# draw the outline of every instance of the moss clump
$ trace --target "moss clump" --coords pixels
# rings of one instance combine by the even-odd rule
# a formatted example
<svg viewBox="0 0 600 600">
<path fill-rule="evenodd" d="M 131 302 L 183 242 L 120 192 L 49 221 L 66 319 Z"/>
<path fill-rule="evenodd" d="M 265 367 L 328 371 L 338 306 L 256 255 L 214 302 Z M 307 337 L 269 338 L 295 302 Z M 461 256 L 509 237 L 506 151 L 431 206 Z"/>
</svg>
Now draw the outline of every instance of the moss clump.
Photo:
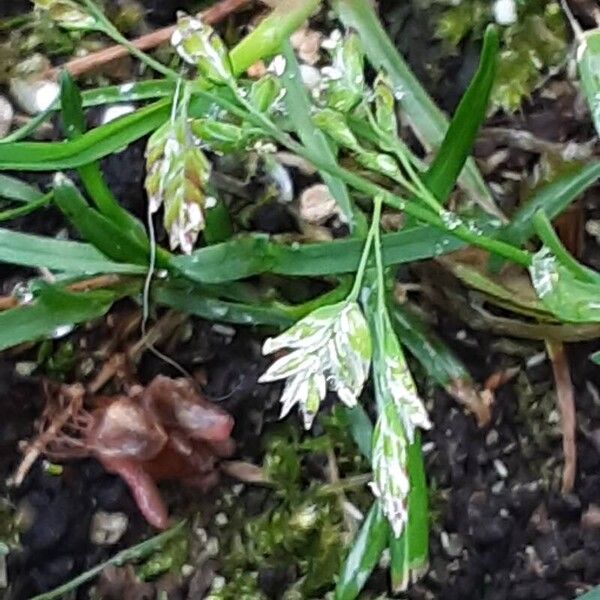
<svg viewBox="0 0 600 600">
<path fill-rule="evenodd" d="M 260 513 L 250 517 L 244 495 L 228 503 L 228 525 L 217 532 L 222 559 L 220 574 L 223 578 L 211 592 L 209 600 L 232 600 L 242 598 L 261 600 L 263 596 L 259 584 L 260 572 L 270 571 L 280 578 L 286 588 L 283 598 L 290 600 L 297 598 L 322 598 L 325 592 L 332 589 L 345 554 L 343 550 L 351 538 L 351 532 L 347 530 L 340 499 L 314 471 L 327 470 L 327 454 L 334 452 L 342 480 L 365 472 L 369 469 L 336 416 L 321 420 L 325 432 L 317 438 L 300 439 L 296 428 L 280 427 L 265 443 L 264 469 L 275 484 L 273 492 L 265 492 Z M 369 491 L 363 485 L 348 493 L 350 501 L 364 511 L 372 500 Z"/>
<path fill-rule="evenodd" d="M 563 63 L 567 49 L 567 33 L 566 24 L 559 3 L 553 0 L 524 0 L 518 3 L 518 21 L 502 30 L 502 44 L 496 82 L 492 97 L 495 104 L 509 111 L 515 111 L 541 82 L 545 74 Z M 442 12 L 437 24 L 437 35 L 455 47 L 468 38 L 479 39 L 487 23 L 493 21 L 493 3 L 489 0 L 462 0 L 459 4 L 449 7 Z"/>
</svg>

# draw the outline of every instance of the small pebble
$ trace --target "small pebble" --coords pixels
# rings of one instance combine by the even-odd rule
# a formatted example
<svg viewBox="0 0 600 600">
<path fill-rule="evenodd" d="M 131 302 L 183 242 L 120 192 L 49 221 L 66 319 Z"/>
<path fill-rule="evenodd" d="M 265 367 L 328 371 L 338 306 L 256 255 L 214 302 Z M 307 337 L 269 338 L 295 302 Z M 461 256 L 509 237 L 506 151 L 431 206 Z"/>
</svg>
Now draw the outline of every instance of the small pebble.
<svg viewBox="0 0 600 600">
<path fill-rule="evenodd" d="M 29 78 L 25 79 L 15 78 L 10 80 L 10 93 L 19 107 L 24 111 L 31 115 L 36 115 L 50 108 L 58 97 L 60 89 L 56 82 L 41 79 Z"/>
<path fill-rule="evenodd" d="M 338 214 L 338 209 L 336 201 L 331 194 L 327 186 L 323 184 L 315 184 L 304 190 L 299 199 L 299 211 L 301 219 L 307 223 L 316 224 L 323 224 L 334 215 Z"/>
<path fill-rule="evenodd" d="M 10 130 L 13 121 L 14 115 L 14 110 L 11 104 L 5 96 L 0 95 L 0 139 L 6 136 Z"/>
<path fill-rule="evenodd" d="M 98 511 L 93 515 L 90 527 L 90 539 L 94 544 L 108 546 L 116 544 L 120 540 L 127 529 L 129 521 L 127 515 L 121 512 L 115 512 L 111 513 L 102 511 Z"/>
<path fill-rule="evenodd" d="M 101 119 L 101 124 L 106 124 L 130 113 L 134 112 L 135 108 L 132 104 L 118 104 L 116 105 L 110 106 L 105 110 L 103 115 Z"/>
<path fill-rule="evenodd" d="M 220 527 L 224 527 L 228 522 L 228 518 L 226 514 L 222 512 L 218 513 L 215 517 L 215 523 Z"/>
</svg>

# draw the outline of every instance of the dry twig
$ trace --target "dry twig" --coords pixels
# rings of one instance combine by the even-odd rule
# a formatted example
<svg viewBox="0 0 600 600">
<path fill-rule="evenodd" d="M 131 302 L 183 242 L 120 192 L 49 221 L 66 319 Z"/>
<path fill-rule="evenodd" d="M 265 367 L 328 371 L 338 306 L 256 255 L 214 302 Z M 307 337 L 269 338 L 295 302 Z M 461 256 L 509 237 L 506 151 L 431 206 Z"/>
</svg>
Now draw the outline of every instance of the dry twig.
<svg viewBox="0 0 600 600">
<path fill-rule="evenodd" d="M 577 454 L 575 435 L 576 435 L 576 416 L 573 387 L 564 346 L 560 341 L 546 340 L 546 345 L 552 365 L 555 380 L 558 406 L 561 418 L 561 424 L 563 440 L 564 464 L 562 479 L 562 493 L 566 494 L 571 492 L 573 488 L 576 474 Z"/>
<path fill-rule="evenodd" d="M 56 78 L 60 70 L 65 69 L 74 77 L 78 77 L 84 73 L 129 55 L 129 51 L 123 46 L 117 44 L 96 52 L 70 61 L 58 68 L 53 68 L 46 73 L 46 78 Z M 251 0 L 224 0 L 197 15 L 205 22 L 209 24 L 215 24 L 225 19 L 228 15 L 249 4 Z M 135 47 L 143 51 L 150 50 L 168 41 L 175 29 L 175 24 L 142 36 L 132 41 Z"/>
</svg>

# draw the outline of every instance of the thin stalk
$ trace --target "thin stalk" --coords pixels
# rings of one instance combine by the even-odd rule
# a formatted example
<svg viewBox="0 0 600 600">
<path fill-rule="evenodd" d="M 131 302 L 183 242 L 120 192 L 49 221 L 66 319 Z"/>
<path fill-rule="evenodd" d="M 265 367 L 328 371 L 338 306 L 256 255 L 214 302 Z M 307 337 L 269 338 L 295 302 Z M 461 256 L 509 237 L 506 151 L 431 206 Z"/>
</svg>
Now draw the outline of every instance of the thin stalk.
<svg viewBox="0 0 600 600">
<path fill-rule="evenodd" d="M 48 120 L 54 111 L 58 109 L 58 103 L 55 103 L 52 107 L 31 118 L 28 122 L 0 140 L 0 144 L 4 144 L 17 141 L 22 139 L 38 129 L 44 122 Z"/>
<path fill-rule="evenodd" d="M 597 284 L 600 279 L 599 275 L 578 262 L 564 247 L 553 228 L 551 223 L 543 210 L 538 210 L 533 219 L 535 231 L 537 235 L 546 247 L 550 249 L 559 262 L 569 269 L 577 277 L 591 283 Z"/>
<path fill-rule="evenodd" d="M 356 190 L 374 198 L 380 194 L 387 205 L 405 212 L 426 223 L 441 229 L 468 243 L 499 255 L 511 261 L 524 267 L 530 267 L 533 257 L 527 252 L 500 240 L 495 240 L 484 235 L 477 230 L 473 231 L 463 223 L 452 229 L 447 226 L 443 219 L 429 210 L 394 194 L 385 188 L 366 179 L 336 164 L 326 164 L 313 156 L 311 152 L 288 135 L 279 130 L 277 126 L 264 115 L 256 111 L 245 99 L 236 94 L 244 108 L 240 108 L 235 103 L 196 86 L 194 90 L 196 94 L 218 104 L 233 114 L 261 128 L 276 141 L 312 164 L 318 169 L 325 171 L 341 179 Z"/>
<path fill-rule="evenodd" d="M 373 241 L 378 234 L 380 226 L 381 210 L 382 201 L 380 196 L 375 197 L 375 205 L 371 223 L 362 253 L 358 268 L 356 274 L 353 287 L 348 296 L 348 301 L 356 301 L 360 293 Z"/>
<path fill-rule="evenodd" d="M 168 541 L 172 539 L 182 531 L 185 521 L 182 521 L 172 528 L 137 545 L 119 552 L 111 558 L 104 562 L 99 564 L 70 581 L 59 587 L 49 592 L 44 593 L 34 597 L 30 600 L 52 600 L 60 598 L 96 577 L 102 570 L 111 565 L 121 566 L 130 561 L 139 560 L 158 550 Z"/>
<path fill-rule="evenodd" d="M 86 7 L 99 24 L 99 31 L 105 34 L 119 44 L 125 47 L 130 53 L 152 69 L 162 74 L 169 79 L 176 79 L 179 77 L 177 73 L 151 57 L 135 46 L 131 41 L 124 37 L 112 23 L 107 18 L 102 11 L 98 8 L 93 0 L 83 0 Z"/>
<path fill-rule="evenodd" d="M 24 216 L 40 208 L 47 206 L 51 201 L 53 197 L 53 192 L 49 192 L 38 199 L 13 209 L 8 209 L 0 212 L 0 221 L 4 221 L 13 219 Z"/>
</svg>

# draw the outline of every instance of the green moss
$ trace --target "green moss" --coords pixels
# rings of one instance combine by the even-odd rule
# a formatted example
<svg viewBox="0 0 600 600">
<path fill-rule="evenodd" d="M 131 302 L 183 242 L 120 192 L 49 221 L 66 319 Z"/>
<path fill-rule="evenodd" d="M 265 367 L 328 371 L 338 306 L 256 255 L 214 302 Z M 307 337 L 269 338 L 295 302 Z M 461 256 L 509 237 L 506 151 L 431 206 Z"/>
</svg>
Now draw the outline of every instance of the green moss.
<svg viewBox="0 0 600 600">
<path fill-rule="evenodd" d="M 502 44 L 497 79 L 492 98 L 495 105 L 510 111 L 516 110 L 525 98 L 529 97 L 550 70 L 562 64 L 565 59 L 567 48 L 566 25 L 559 3 L 553 0 L 525 0 L 519 4 L 519 17 L 517 22 L 502 29 Z M 487 23 L 493 19 L 492 10 L 493 2 L 486 0 L 463 0 L 458 5 L 447 8 L 439 18 L 437 26 L 437 35 L 455 47 L 468 38 L 479 39 Z"/>
<path fill-rule="evenodd" d="M 324 592 L 331 589 L 344 557 L 344 548 L 348 537 L 338 495 L 323 493 L 323 487 L 327 482 L 314 477 L 307 467 L 306 460 L 327 462 L 327 452 L 334 451 L 341 477 L 346 478 L 367 471 L 366 463 L 357 454 L 356 448 L 336 416 L 320 420 L 325 432 L 318 437 L 301 439 L 296 428 L 283 426 L 267 437 L 263 465 L 270 478 L 275 484 L 275 489 L 265 498 L 261 513 L 250 517 L 246 511 L 247 503 L 242 496 L 234 502 L 226 502 L 229 522 L 227 526 L 217 530 L 222 559 L 220 573 L 226 582 L 209 596 L 209 600 L 231 600 L 239 598 L 262 599 L 257 581 L 259 569 L 272 569 L 286 573 L 296 573 L 295 580 L 286 591 L 285 598 L 322 598 Z M 364 486 L 349 494 L 351 501 L 361 509 L 365 509 L 371 500 L 370 492 Z M 250 489 L 249 494 L 257 492 Z"/>
<path fill-rule="evenodd" d="M 180 572 L 187 559 L 189 546 L 187 533 L 184 528 L 178 536 L 172 539 L 159 551 L 154 554 L 139 567 L 137 571 L 138 576 L 141 580 L 145 581 L 153 579 L 167 572 L 178 573 Z"/>
</svg>

